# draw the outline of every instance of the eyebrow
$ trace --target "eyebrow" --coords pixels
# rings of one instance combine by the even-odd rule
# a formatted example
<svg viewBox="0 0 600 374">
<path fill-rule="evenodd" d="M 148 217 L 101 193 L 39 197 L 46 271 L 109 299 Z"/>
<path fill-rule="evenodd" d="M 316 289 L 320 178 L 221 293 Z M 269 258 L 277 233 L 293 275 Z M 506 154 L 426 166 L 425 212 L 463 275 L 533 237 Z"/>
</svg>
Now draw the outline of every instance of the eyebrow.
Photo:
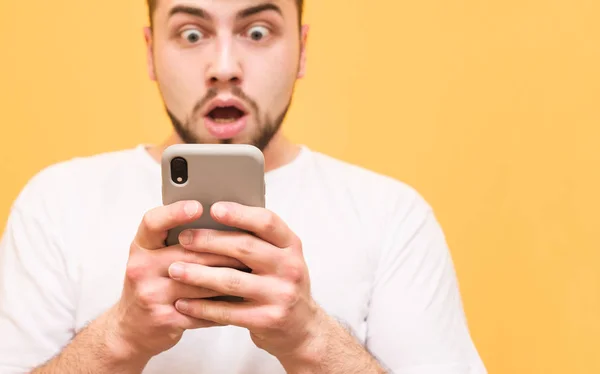
<svg viewBox="0 0 600 374">
<path fill-rule="evenodd" d="M 283 15 L 281 8 L 275 4 L 271 3 L 266 3 L 248 8 L 241 11 L 237 13 L 236 19 L 240 19 L 247 18 L 254 15 L 264 12 L 269 11 L 274 11 L 281 15 Z"/>
<path fill-rule="evenodd" d="M 209 20 L 212 18 L 207 14 L 207 12 L 200 8 L 191 6 L 179 5 L 172 8 L 169 13 L 169 18 L 177 14 L 185 14 L 204 19 Z"/>
<path fill-rule="evenodd" d="M 271 3 L 265 3 L 259 5 L 253 6 L 249 8 L 239 11 L 236 16 L 238 20 L 250 17 L 257 14 L 268 11 L 274 11 L 282 15 L 284 15 L 280 7 L 275 4 Z M 200 8 L 192 6 L 181 5 L 177 5 L 170 10 L 169 14 L 169 18 L 177 14 L 185 14 L 193 16 L 199 18 L 207 20 L 211 20 L 212 18 L 206 11 Z"/>
</svg>

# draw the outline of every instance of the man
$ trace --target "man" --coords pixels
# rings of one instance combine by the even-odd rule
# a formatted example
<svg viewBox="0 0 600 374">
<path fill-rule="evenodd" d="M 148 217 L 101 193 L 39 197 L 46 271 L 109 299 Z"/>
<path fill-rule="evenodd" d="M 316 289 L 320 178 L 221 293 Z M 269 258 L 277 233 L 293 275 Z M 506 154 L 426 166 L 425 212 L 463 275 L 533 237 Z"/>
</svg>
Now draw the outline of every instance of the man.
<svg viewBox="0 0 600 374">
<path fill-rule="evenodd" d="M 164 144 L 67 161 L 47 168 L 33 178 L 15 201 L 0 247 L 0 373 L 50 373 L 345 373 L 478 374 L 486 372 L 469 335 L 451 259 L 441 230 L 429 206 L 413 189 L 399 182 L 293 144 L 278 131 L 289 107 L 295 81 L 304 75 L 307 27 L 301 26 L 302 0 L 149 0 L 151 27 L 146 30 L 149 75 L 156 80 L 175 131 Z M 192 200 L 161 207 L 159 158 L 166 145 L 181 143 L 251 143 L 263 150 L 266 159 L 267 209 L 251 208 L 224 202 L 207 208 Z M 166 230 L 197 218 L 210 213 L 216 220 L 255 234 L 198 231 L 181 233 L 181 245 L 164 248 Z M 219 294 L 245 297 L 244 303 L 214 300 Z M 245 265 L 253 269 L 252 273 L 240 271 Z"/>
</svg>

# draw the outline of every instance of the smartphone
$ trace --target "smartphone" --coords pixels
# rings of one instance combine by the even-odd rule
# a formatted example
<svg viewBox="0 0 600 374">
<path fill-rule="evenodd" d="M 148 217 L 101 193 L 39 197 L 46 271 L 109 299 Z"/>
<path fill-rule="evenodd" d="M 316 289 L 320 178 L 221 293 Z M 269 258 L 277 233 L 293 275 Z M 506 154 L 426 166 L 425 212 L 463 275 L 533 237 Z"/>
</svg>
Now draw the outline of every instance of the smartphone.
<svg viewBox="0 0 600 374">
<path fill-rule="evenodd" d="M 264 157 L 262 152 L 255 146 L 244 144 L 177 144 L 169 147 L 163 152 L 161 164 L 162 174 L 162 196 L 163 204 L 167 205 L 182 200 L 193 200 L 201 202 L 204 212 L 199 219 L 191 223 L 170 230 L 166 239 L 166 245 L 171 246 L 179 243 L 178 237 L 182 230 L 191 229 L 238 230 L 237 228 L 229 227 L 214 221 L 209 213 L 213 204 L 222 201 L 233 202 L 248 206 L 265 207 L 265 186 Z"/>
</svg>

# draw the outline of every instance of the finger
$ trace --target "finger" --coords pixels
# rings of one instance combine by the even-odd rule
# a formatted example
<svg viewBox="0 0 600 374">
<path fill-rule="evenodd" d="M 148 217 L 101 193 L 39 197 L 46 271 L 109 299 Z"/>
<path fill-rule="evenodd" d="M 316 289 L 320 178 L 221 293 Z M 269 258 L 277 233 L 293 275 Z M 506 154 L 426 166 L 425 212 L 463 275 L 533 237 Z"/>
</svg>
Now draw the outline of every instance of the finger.
<svg viewBox="0 0 600 374">
<path fill-rule="evenodd" d="M 211 321 L 199 319 L 183 314 L 176 310 L 175 323 L 176 326 L 183 330 L 188 330 L 204 328 L 217 327 L 225 326 L 224 325 Z"/>
<path fill-rule="evenodd" d="M 285 252 L 269 243 L 257 237 L 247 233 L 215 230 L 197 229 L 199 230 L 186 230 L 182 232 L 179 239 L 183 248 L 191 252 L 209 252 L 205 254 L 211 254 L 235 259 L 251 268 L 256 274 L 273 271 L 282 260 Z"/>
<path fill-rule="evenodd" d="M 211 253 L 201 253 L 194 251 L 188 250 L 181 245 L 174 245 L 160 250 L 150 252 L 151 257 L 148 262 L 158 270 L 158 275 L 166 277 L 169 277 L 168 270 L 169 266 L 176 262 L 182 262 L 217 267 L 228 267 L 246 271 L 249 270 L 247 265 L 234 258 Z"/>
<path fill-rule="evenodd" d="M 217 221 L 228 226 L 251 232 L 266 241 L 278 247 L 283 248 L 290 246 L 295 242 L 296 238 L 294 234 L 288 227 L 282 219 L 272 212 L 263 208 L 246 206 L 230 202 L 220 202 L 213 205 L 211 209 L 211 216 Z"/>
<path fill-rule="evenodd" d="M 191 299 L 210 298 L 224 295 L 218 291 L 201 287 L 197 287 L 167 278 L 157 278 L 153 280 L 140 285 L 135 288 L 135 298 L 139 306 L 150 309 L 157 305 L 171 305 L 177 300 L 183 298 Z"/>
<path fill-rule="evenodd" d="M 225 296 L 223 294 L 211 289 L 189 285 L 187 284 L 172 281 L 173 285 L 171 287 L 169 299 L 169 303 L 172 303 L 179 299 L 183 298 L 188 299 L 199 299 L 212 298 L 220 296 Z"/>
<path fill-rule="evenodd" d="M 172 279 L 188 285 L 209 289 L 225 295 L 237 296 L 245 299 L 256 300 L 262 300 L 267 299 L 268 291 L 272 288 L 267 278 L 227 268 L 214 268 L 195 264 L 175 263 L 169 269 L 169 273 Z"/>
<path fill-rule="evenodd" d="M 158 207 L 147 212 L 144 216 L 139 226 L 134 242 L 139 246 L 146 249 L 157 249 L 165 247 L 164 242 L 167 237 L 169 230 L 181 225 L 192 222 L 197 219 L 202 215 L 202 207 L 199 202 L 193 201 L 181 201 L 172 204 Z"/>
<path fill-rule="evenodd" d="M 269 310 L 276 311 L 265 306 L 259 306 L 249 303 L 230 303 L 218 301 L 212 301 L 203 299 L 193 300 L 181 299 L 176 302 L 175 306 L 178 311 L 183 314 L 199 320 L 210 321 L 225 326 L 232 325 L 253 330 L 268 328 L 279 321 L 279 315 Z"/>
</svg>

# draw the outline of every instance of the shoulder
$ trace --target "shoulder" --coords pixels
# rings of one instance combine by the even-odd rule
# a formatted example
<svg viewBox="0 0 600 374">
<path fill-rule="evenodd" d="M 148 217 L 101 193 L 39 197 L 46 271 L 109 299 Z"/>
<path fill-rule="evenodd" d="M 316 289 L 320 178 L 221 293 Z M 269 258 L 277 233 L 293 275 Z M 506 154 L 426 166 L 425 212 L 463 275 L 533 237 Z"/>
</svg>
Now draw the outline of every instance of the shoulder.
<svg viewBox="0 0 600 374">
<path fill-rule="evenodd" d="M 399 179 L 319 152 L 311 151 L 312 156 L 313 168 L 327 185 L 350 198 L 364 212 L 369 211 L 373 214 L 387 218 L 391 215 L 405 215 L 419 211 L 423 214 L 429 213 L 432 209 L 430 205 L 415 187 Z"/>
<path fill-rule="evenodd" d="M 59 209 L 66 206 L 67 201 L 74 201 L 81 195 L 103 187 L 115 182 L 113 176 L 132 167 L 139 156 L 139 149 L 135 148 L 98 154 L 90 156 L 75 157 L 46 166 L 32 176 L 27 182 L 18 195 L 13 205 L 25 211 L 38 211 L 48 209 Z"/>
<path fill-rule="evenodd" d="M 398 256 L 410 256 L 414 258 L 425 256 L 431 249 L 432 244 L 437 255 L 444 256 L 445 245 L 443 233 L 431 206 L 416 188 L 401 180 L 360 166 L 325 155 L 313 152 L 311 169 L 316 170 L 315 183 L 322 183 L 320 190 L 330 189 L 326 201 L 334 201 L 336 212 L 340 219 L 350 223 L 351 232 L 356 232 L 358 237 L 366 241 L 368 256 L 377 265 L 377 274 L 389 274 L 387 266 L 395 261 Z"/>
</svg>

